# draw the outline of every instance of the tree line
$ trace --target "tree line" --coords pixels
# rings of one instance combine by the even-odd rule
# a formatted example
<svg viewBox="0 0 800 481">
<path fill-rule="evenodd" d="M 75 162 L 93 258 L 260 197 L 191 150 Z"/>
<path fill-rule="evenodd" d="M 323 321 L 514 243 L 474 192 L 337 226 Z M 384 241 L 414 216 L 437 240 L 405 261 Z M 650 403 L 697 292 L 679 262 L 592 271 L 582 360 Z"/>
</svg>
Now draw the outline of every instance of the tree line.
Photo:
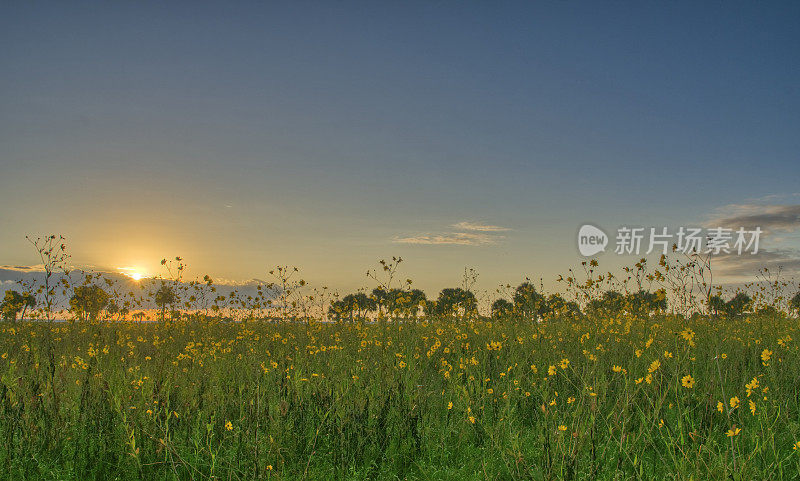
<svg viewBox="0 0 800 481">
<path fill-rule="evenodd" d="M 415 320 L 421 317 L 438 319 L 461 320 L 478 317 L 478 300 L 472 291 L 459 287 L 442 289 L 436 298 L 429 300 L 423 290 L 377 287 L 368 294 L 364 292 L 348 294 L 339 299 L 331 300 L 326 315 L 330 321 L 346 322 L 374 319 Z M 559 293 L 547 295 L 540 292 L 529 282 L 523 282 L 514 289 L 511 299 L 499 298 L 492 303 L 490 314 L 494 319 L 515 318 L 522 320 L 535 320 L 545 318 L 575 319 L 585 315 L 606 317 L 622 314 L 628 314 L 641 317 L 667 311 L 667 296 L 663 289 L 650 292 L 644 290 L 627 293 L 610 290 L 605 292 L 598 298 L 590 300 L 583 308 L 576 302 L 567 300 Z M 77 321 L 96 321 L 100 319 L 124 319 L 131 313 L 127 304 L 119 305 L 109 292 L 96 284 L 75 286 L 69 301 L 69 311 Z M 746 294 L 740 291 L 727 301 L 719 295 L 712 295 L 708 300 L 710 314 L 718 317 L 734 319 L 751 311 L 754 301 Z M 0 314 L 4 320 L 22 319 L 37 306 L 36 299 L 31 293 L 7 290 L 0 306 Z M 160 320 L 182 316 L 177 307 L 179 297 L 174 286 L 163 282 L 152 295 Z M 790 309 L 800 312 L 800 292 L 789 301 Z M 135 321 L 145 317 L 140 311 L 132 315 Z M 191 302 L 186 302 L 182 304 L 190 311 Z"/>
</svg>

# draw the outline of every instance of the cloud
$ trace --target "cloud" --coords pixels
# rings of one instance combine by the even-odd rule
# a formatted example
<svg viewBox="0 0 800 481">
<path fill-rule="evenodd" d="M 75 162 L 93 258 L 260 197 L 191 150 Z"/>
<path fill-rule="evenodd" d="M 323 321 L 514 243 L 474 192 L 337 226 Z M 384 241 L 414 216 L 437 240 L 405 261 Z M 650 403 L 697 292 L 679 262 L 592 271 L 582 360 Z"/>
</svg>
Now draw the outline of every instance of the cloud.
<svg viewBox="0 0 800 481">
<path fill-rule="evenodd" d="M 268 283 L 266 281 L 254 278 L 249 280 L 232 279 L 212 277 L 213 283 L 216 285 L 236 287 L 243 286 L 250 286 L 267 285 Z"/>
<path fill-rule="evenodd" d="M 464 232 L 453 232 L 455 233 L 436 234 L 438 235 L 425 234 L 409 237 L 395 238 L 394 242 L 407 244 L 424 245 L 452 245 L 475 246 L 481 246 L 495 244 L 499 240 L 505 238 L 502 236 L 493 236 L 488 234 Z"/>
<path fill-rule="evenodd" d="M 771 194 L 756 198 L 751 200 L 754 202 L 772 202 L 780 200 L 791 200 L 800 197 L 800 192 L 794 192 L 796 193 L 791 193 Z"/>
<path fill-rule="evenodd" d="M 740 254 L 734 253 L 713 255 L 711 266 L 714 273 L 719 274 L 727 279 L 751 279 L 763 269 L 766 268 L 773 272 L 777 272 L 780 268 L 786 274 L 793 274 L 800 273 L 800 250 L 791 248 L 781 248 L 783 249 L 765 250 L 760 251 L 756 254 Z"/>
<path fill-rule="evenodd" d="M 775 273 L 780 267 L 785 274 L 800 274 L 800 250 L 796 245 L 793 233 L 800 231 L 800 204 L 761 204 L 756 200 L 749 203 L 727 205 L 718 209 L 704 225 L 708 228 L 720 227 L 734 229 L 744 228 L 749 231 L 759 227 L 764 232 L 761 236 L 762 244 L 757 254 L 745 253 L 739 255 L 735 252 L 714 255 L 712 261 L 712 270 L 726 280 L 752 280 L 762 269 L 766 268 Z M 774 200 L 787 197 L 783 194 L 763 197 L 760 201 Z M 788 233 L 788 235 L 775 234 L 778 232 Z M 798 194 L 788 194 L 790 198 Z"/>
<path fill-rule="evenodd" d="M 494 225 L 481 224 L 467 221 L 463 221 L 455 224 L 450 225 L 453 231 L 440 233 L 426 233 L 403 237 L 395 237 L 393 241 L 399 243 L 417 245 L 449 245 L 472 246 L 486 246 L 495 244 L 504 239 L 506 237 L 498 233 L 511 230 L 510 229 Z"/>
<path fill-rule="evenodd" d="M 456 224 L 450 225 L 457 230 L 463 231 L 464 230 L 468 231 L 489 232 L 502 232 L 511 230 L 511 229 L 494 225 L 486 225 L 467 221 L 463 221 Z"/>
<path fill-rule="evenodd" d="M 11 271 L 26 272 L 44 272 L 44 266 L 41 264 L 37 265 L 31 266 L 18 266 L 4 265 L 0 265 L 0 269 L 5 270 Z"/>
<path fill-rule="evenodd" d="M 731 228 L 736 229 L 743 227 L 750 230 L 760 226 L 766 232 L 778 230 L 791 232 L 800 229 L 800 205 L 770 205 L 748 204 L 734 204 L 722 208 L 706 224 L 707 226 Z"/>
</svg>

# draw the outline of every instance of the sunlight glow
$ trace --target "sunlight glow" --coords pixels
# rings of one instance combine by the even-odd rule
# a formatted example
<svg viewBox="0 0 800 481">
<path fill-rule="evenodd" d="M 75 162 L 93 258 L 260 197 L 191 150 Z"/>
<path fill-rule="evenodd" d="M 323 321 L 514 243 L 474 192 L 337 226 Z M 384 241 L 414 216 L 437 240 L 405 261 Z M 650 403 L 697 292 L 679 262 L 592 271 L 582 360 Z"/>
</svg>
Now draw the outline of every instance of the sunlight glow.
<svg viewBox="0 0 800 481">
<path fill-rule="evenodd" d="M 137 282 L 147 277 L 147 274 L 141 269 L 137 267 L 119 267 L 118 270 L 123 274 L 128 277 Z"/>
</svg>

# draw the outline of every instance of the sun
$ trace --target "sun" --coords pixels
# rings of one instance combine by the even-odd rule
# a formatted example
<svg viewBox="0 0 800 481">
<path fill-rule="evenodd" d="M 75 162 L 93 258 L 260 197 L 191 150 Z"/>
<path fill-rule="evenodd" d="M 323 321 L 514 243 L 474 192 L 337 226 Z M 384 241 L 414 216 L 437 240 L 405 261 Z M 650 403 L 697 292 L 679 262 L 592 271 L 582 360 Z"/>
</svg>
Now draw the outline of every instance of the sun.
<svg viewBox="0 0 800 481">
<path fill-rule="evenodd" d="M 147 277 L 147 274 L 141 269 L 137 267 L 133 266 L 131 267 L 119 267 L 118 270 L 124 275 L 137 282 Z"/>
</svg>

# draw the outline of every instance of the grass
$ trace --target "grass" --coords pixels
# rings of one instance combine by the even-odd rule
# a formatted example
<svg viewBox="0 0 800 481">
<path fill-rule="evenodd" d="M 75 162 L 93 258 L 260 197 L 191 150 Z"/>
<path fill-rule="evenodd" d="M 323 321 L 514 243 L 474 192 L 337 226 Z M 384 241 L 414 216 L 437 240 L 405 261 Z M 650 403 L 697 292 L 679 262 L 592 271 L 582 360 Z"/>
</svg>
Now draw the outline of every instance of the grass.
<svg viewBox="0 0 800 481">
<path fill-rule="evenodd" d="M 800 451 L 795 450 L 800 430 L 800 395 L 797 320 L 783 315 L 766 320 L 751 316 L 734 321 L 666 316 L 648 319 L 622 316 L 541 323 L 496 321 L 352 324 L 248 323 L 4 323 L 0 329 L 0 471 L 8 479 L 742 479 L 800 479 Z"/>
</svg>

